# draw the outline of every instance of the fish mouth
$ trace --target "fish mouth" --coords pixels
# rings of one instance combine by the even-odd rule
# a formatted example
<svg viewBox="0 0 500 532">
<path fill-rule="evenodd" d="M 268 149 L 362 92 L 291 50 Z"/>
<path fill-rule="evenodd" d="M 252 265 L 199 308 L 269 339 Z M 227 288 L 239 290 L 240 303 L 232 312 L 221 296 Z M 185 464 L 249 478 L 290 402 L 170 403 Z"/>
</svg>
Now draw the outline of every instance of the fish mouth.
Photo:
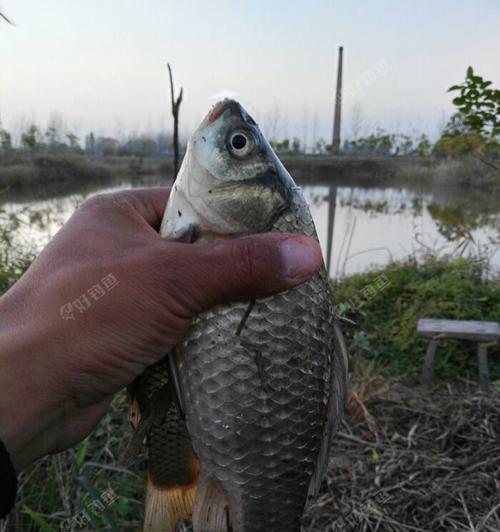
<svg viewBox="0 0 500 532">
<path fill-rule="evenodd" d="M 216 104 L 210 112 L 207 117 L 207 123 L 210 124 L 214 123 L 217 120 L 225 113 L 229 111 L 231 115 L 236 116 L 241 119 L 245 123 L 252 125 L 257 125 L 253 119 L 244 109 L 237 101 L 230 99 L 224 99 Z"/>
</svg>

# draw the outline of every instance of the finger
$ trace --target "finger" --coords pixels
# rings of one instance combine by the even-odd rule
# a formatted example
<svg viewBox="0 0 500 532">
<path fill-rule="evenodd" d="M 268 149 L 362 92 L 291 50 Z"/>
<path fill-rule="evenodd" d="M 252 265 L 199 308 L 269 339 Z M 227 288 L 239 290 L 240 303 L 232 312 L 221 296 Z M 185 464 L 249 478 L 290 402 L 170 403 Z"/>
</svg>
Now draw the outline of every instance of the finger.
<svg viewBox="0 0 500 532">
<path fill-rule="evenodd" d="M 198 312 L 220 303 L 256 298 L 284 291 L 305 281 L 317 274 L 323 262 L 320 246 L 316 241 L 306 236 L 276 233 L 270 233 L 209 245 L 167 244 L 173 256 L 169 260 L 169 274 L 177 276 L 173 285 L 182 288 L 176 292 L 177 299 L 184 304 L 186 308 Z"/>
<path fill-rule="evenodd" d="M 147 222 L 151 226 L 158 230 L 161 224 L 165 208 L 170 192 L 170 187 L 156 187 L 158 188 L 140 189 L 136 189 L 115 193 L 117 200 L 127 200 Z"/>
</svg>

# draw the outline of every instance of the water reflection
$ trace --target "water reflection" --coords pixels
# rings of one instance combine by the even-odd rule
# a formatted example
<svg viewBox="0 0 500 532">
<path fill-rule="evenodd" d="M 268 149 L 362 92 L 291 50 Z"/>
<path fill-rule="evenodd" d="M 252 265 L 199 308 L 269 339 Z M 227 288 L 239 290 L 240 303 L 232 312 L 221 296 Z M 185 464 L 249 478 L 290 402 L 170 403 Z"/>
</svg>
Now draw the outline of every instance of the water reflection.
<svg viewBox="0 0 500 532">
<path fill-rule="evenodd" d="M 467 191 L 448 189 L 446 196 L 435 191 L 417 192 L 402 188 L 332 187 L 305 186 L 304 192 L 316 224 L 330 274 L 337 277 L 365 270 L 370 267 L 386 263 L 391 260 L 403 259 L 411 255 L 419 258 L 430 252 L 442 255 L 469 255 L 488 259 L 494 270 L 500 270 L 500 201 L 491 201 L 491 194 L 474 195 L 473 202 Z M 335 206 L 331 205 L 335 196 Z M 461 217 L 456 217 L 458 211 Z"/>
<path fill-rule="evenodd" d="M 412 255 L 418 258 L 426 253 L 471 255 L 488 258 L 494 270 L 500 271 L 500 198 L 490 192 L 449 188 L 414 191 L 404 187 L 377 187 L 308 185 L 303 187 L 304 195 L 310 206 L 330 274 L 337 277 L 365 270 L 370 267 Z M 6 215 L 19 217 L 15 238 L 18 245 L 25 245 L 40 250 L 81 203 L 86 198 L 97 193 L 141 186 L 153 186 L 161 183 L 156 176 L 147 176 L 139 180 L 121 181 L 106 185 L 90 185 L 83 187 L 62 188 L 55 191 L 25 191 L 21 193 L 7 192 L 0 195 L 0 209 Z"/>
</svg>

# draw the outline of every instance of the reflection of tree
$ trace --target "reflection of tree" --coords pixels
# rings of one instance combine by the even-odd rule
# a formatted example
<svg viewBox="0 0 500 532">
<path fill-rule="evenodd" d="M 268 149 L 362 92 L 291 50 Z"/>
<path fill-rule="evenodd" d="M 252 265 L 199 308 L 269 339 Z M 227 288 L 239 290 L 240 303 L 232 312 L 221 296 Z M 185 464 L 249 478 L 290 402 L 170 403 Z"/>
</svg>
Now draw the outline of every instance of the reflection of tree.
<svg viewBox="0 0 500 532">
<path fill-rule="evenodd" d="M 435 222 L 439 233 L 445 237 L 448 241 L 473 240 L 471 233 L 474 230 L 490 224 L 491 220 L 490 216 L 481 213 L 468 210 L 458 206 L 450 207 L 442 207 L 434 203 L 432 203 L 427 206 L 428 211 Z"/>
</svg>

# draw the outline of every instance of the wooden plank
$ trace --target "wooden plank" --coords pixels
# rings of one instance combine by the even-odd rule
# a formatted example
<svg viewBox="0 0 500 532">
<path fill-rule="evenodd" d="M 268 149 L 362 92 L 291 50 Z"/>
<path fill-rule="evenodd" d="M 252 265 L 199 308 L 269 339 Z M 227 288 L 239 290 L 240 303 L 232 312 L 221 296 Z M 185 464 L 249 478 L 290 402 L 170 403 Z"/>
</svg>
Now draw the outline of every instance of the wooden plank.
<svg viewBox="0 0 500 532">
<path fill-rule="evenodd" d="M 453 320 L 419 319 L 417 326 L 417 334 L 421 336 L 433 338 L 436 337 L 442 337 L 467 339 L 481 341 L 494 341 L 500 339 L 500 324 L 495 322 L 477 321 Z"/>
<path fill-rule="evenodd" d="M 478 346 L 478 358 L 479 376 L 480 386 L 482 391 L 489 394 L 490 385 L 490 381 L 488 364 L 487 349 L 487 345 L 479 343 Z"/>
<path fill-rule="evenodd" d="M 435 340 L 431 340 L 428 345 L 427 348 L 423 367 L 420 381 L 423 386 L 428 386 L 432 383 L 434 368 L 434 363 L 437 345 L 438 342 Z"/>
</svg>

